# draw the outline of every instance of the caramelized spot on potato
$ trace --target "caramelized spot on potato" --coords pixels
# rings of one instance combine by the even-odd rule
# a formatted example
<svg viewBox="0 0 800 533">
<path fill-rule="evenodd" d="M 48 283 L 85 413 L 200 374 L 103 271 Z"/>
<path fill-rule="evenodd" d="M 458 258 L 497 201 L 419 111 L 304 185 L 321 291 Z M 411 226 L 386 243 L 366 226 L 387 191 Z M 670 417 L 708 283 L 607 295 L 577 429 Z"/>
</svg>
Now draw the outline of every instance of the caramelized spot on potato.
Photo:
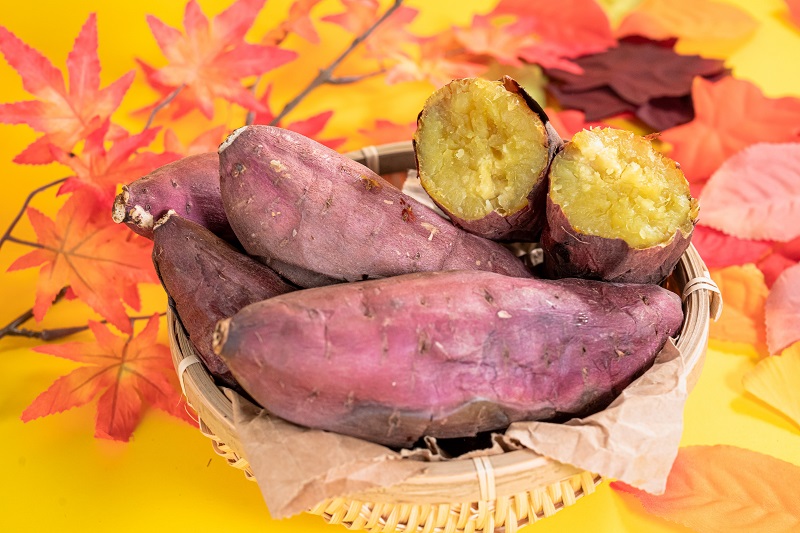
<svg viewBox="0 0 800 533">
<path fill-rule="evenodd" d="M 645 248 L 668 242 L 678 230 L 688 235 L 698 214 L 698 202 L 691 196 L 687 181 L 675 162 L 658 153 L 652 146 L 650 141 L 627 131 L 608 128 L 594 128 L 577 133 L 553 161 L 550 171 L 550 199 L 561 207 L 573 228 L 586 235 L 623 239 L 633 248 Z"/>
</svg>

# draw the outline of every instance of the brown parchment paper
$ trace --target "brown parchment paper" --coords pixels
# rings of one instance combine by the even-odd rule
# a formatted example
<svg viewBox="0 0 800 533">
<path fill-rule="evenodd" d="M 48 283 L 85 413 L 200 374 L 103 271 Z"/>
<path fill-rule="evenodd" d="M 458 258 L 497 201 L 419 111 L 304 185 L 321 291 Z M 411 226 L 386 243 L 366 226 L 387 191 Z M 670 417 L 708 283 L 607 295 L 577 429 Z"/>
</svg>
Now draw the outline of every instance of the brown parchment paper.
<svg viewBox="0 0 800 533">
<path fill-rule="evenodd" d="M 671 466 L 676 456 L 683 427 L 683 411 L 687 393 L 685 371 L 681 353 L 669 339 L 652 367 L 633 383 L 605 410 L 583 419 L 574 419 L 563 424 L 528 422 L 512 424 L 504 434 L 494 435 L 490 449 L 470 452 L 469 457 L 498 454 L 510 449 L 527 448 L 547 457 L 608 477 L 615 478 L 654 494 L 663 493 Z M 435 439 L 428 439 L 428 450 L 404 450 L 402 454 L 380 445 L 343 435 L 300 427 L 273 416 L 239 396 L 233 395 L 234 424 L 272 517 L 283 518 L 310 509 L 323 500 L 381 487 L 387 487 L 424 472 L 429 461 L 448 460 L 437 451 Z"/>
</svg>

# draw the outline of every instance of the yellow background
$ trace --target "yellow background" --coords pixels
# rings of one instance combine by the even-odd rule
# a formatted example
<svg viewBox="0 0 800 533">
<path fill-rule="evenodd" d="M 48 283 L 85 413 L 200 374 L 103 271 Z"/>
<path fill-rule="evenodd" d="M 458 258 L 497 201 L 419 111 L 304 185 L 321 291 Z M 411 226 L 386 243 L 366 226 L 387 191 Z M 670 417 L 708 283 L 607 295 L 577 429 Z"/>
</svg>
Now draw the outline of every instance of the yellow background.
<svg viewBox="0 0 800 533">
<path fill-rule="evenodd" d="M 9 337 L 0 341 L 0 531 L 269 531 L 345 531 L 341 527 L 325 525 L 319 517 L 304 515 L 284 521 L 272 521 L 256 486 L 214 454 L 209 441 L 198 431 L 157 411 L 148 411 L 129 444 L 93 439 L 94 409 L 88 406 L 23 424 L 18 415 L 58 377 L 75 368 L 72 363 L 29 350 L 39 342 Z M 145 23 L 148 12 L 179 28 L 185 3 L 144 0 L 136 2 L 41 0 L 35 3 L 15 3 L 0 10 L 0 23 L 63 68 L 74 39 L 89 13 L 97 11 L 103 86 L 135 67 L 134 56 L 160 67 L 165 62 Z M 800 465 L 800 430 L 742 390 L 741 377 L 759 358 L 755 348 L 712 341 L 702 376 L 687 405 L 683 444 L 730 444 L 765 453 Z M 800 95 L 800 32 L 789 24 L 784 4 L 778 0 L 727 0 L 748 11 L 762 23 L 756 35 L 727 59 L 735 76 L 754 81 L 770 96 Z M 293 116 L 299 119 L 330 108 L 337 112 L 325 133 L 331 137 L 346 135 L 352 139 L 343 149 L 355 148 L 363 141 L 353 134 L 354 127 L 367 128 L 376 117 L 406 123 L 413 120 L 432 87 L 422 82 L 387 87 L 377 78 L 351 87 L 324 87 L 313 94 Z M 623 498 L 603 484 L 596 494 L 524 531 L 669 532 L 685 530 L 644 513 L 630 498 Z M 2 183 L 0 230 L 5 230 L 30 189 L 68 174 L 59 165 L 36 167 L 14 165 L 10 160 L 37 136 L 28 127 L 0 125 L 0 179 Z M 301 60 L 280 70 L 273 95 L 278 103 L 292 96 L 314 75 L 316 66 L 327 64 L 348 42 L 348 34 L 329 24 L 318 24 L 325 46 L 315 47 L 293 39 L 287 43 L 305 54 Z M 474 11 L 489 11 L 492 2 L 475 0 L 407 3 L 422 10 L 412 29 L 426 35 L 454 24 L 466 24 Z M 0 326 L 32 305 L 36 270 L 0 274 Z M 144 119 L 131 117 L 130 112 L 152 102 L 155 97 L 140 73 L 114 120 L 138 132 Z M 77 324 L 92 316 L 77 301 L 59 304 L 46 318 L 43 327 Z M 28 99 L 15 72 L 0 60 L 0 103 Z M 249 35 L 260 36 L 284 15 L 290 2 L 270 0 Z M 158 286 L 144 288 L 145 313 L 164 310 L 164 296 Z M 185 143 L 208 124 L 194 114 L 176 129 Z M 242 112 L 220 104 L 215 122 L 234 127 L 242 123 Z M 0 252 L 0 272 L 27 250 L 10 242 Z M 45 212 L 54 213 L 58 202 L 47 193 L 33 203 Z M 208 16 L 220 12 L 229 1 L 199 1 Z M 338 3 L 326 0 L 315 14 L 337 12 Z M 25 239 L 33 234 L 25 221 L 14 234 Z M 690 43 L 682 52 L 702 51 L 702 43 Z M 360 66 L 351 61 L 343 71 L 356 72 Z M 69 340 L 91 340 L 87 334 Z"/>
</svg>

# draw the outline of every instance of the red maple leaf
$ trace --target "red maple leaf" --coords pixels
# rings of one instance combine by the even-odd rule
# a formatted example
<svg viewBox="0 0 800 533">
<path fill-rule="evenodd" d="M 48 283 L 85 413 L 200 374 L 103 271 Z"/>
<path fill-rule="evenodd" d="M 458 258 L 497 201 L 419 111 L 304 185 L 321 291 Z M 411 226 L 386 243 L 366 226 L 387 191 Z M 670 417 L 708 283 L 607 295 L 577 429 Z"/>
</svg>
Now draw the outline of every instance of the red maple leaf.
<svg viewBox="0 0 800 533">
<path fill-rule="evenodd" d="M 262 40 L 262 44 L 276 46 L 282 43 L 291 32 L 314 44 L 319 44 L 320 40 L 319 36 L 315 28 L 310 15 L 311 10 L 322 0 L 295 0 L 290 7 L 287 15 L 278 26 L 269 31 Z"/>
<path fill-rule="evenodd" d="M 242 83 L 242 79 L 263 74 L 292 60 L 298 55 L 294 52 L 271 46 L 246 43 L 243 39 L 266 0 L 239 0 L 211 21 L 203 14 L 196 0 L 191 0 L 186 6 L 184 17 L 185 34 L 150 15 L 147 20 L 154 37 L 169 63 L 164 67 L 150 73 L 147 78 L 157 90 L 162 91 L 166 88 L 171 92 L 180 87 L 188 90 L 192 101 L 207 118 L 213 118 L 213 98 L 222 98 L 251 110 L 260 110 L 261 106 L 254 96 Z"/>
<path fill-rule="evenodd" d="M 106 121 L 118 107 L 134 78 L 135 72 L 129 72 L 104 89 L 100 89 L 100 64 L 97 52 L 98 44 L 96 14 L 91 14 L 81 30 L 67 59 L 67 68 L 70 83 L 67 91 L 62 73 L 44 56 L 28 46 L 12 33 L 0 26 L 0 50 L 10 65 L 20 74 L 25 90 L 37 98 L 33 100 L 0 105 L 0 122 L 11 124 L 25 124 L 44 134 L 14 158 L 14 162 L 25 164 L 46 164 L 55 160 L 49 146 L 53 145 L 68 152 L 81 140 L 85 138 Z"/>
<path fill-rule="evenodd" d="M 437 87 L 442 86 L 454 79 L 477 76 L 487 70 L 486 65 L 479 62 L 475 56 L 466 52 L 451 32 L 444 32 L 433 36 L 419 39 L 418 44 L 418 51 L 412 56 L 399 51 L 388 57 L 392 62 L 386 73 L 386 83 L 391 84 L 409 81 L 427 81 Z"/>
<path fill-rule="evenodd" d="M 749 81 L 726 77 L 717 82 L 711 82 L 698 77 L 694 80 L 692 94 L 696 117 L 690 122 L 664 131 L 660 139 L 672 145 L 670 157 L 680 163 L 687 178 L 693 184 L 703 184 L 730 156 L 746 147 L 759 142 L 790 142 L 800 140 L 800 99 L 791 97 L 773 99 L 765 97 L 759 88 Z"/>
<path fill-rule="evenodd" d="M 183 156 L 194 155 L 216 151 L 221 143 L 224 139 L 229 130 L 224 124 L 210 129 L 200 134 L 186 145 L 182 143 L 175 132 L 170 129 L 165 131 L 164 138 L 164 147 L 165 151 Z"/>
<path fill-rule="evenodd" d="M 150 259 L 151 242 L 135 235 L 125 227 L 111 223 L 107 207 L 92 194 L 84 190 L 79 190 L 72 194 L 53 220 L 33 208 L 28 208 L 27 215 L 37 235 L 37 248 L 16 260 L 7 270 L 11 271 L 41 266 L 33 309 L 36 320 L 42 319 L 62 287 L 70 286 L 77 297 L 123 332 L 130 333 L 132 328 L 122 301 L 134 309 L 141 308 L 137 284 L 141 282 L 155 282 L 156 278 Z"/>
<path fill-rule="evenodd" d="M 58 379 L 26 408 L 21 417 L 24 422 L 87 404 L 99 395 L 95 433 L 95 437 L 123 441 L 128 441 L 142 417 L 145 405 L 150 405 L 192 423 L 179 392 L 169 350 L 166 346 L 156 343 L 160 317 L 154 314 L 140 334 L 122 337 L 114 334 L 104 325 L 90 320 L 88 324 L 95 337 L 96 342 L 76 342 L 35 347 L 34 351 L 53 355 L 86 364 Z"/>
<path fill-rule="evenodd" d="M 420 39 L 408 31 L 406 27 L 417 17 L 418 10 L 405 6 L 400 6 L 363 42 L 368 56 L 381 60 L 386 59 L 399 51 L 403 44 L 416 42 Z M 344 12 L 323 17 L 322 20 L 336 24 L 356 35 L 364 33 L 380 16 L 378 12 L 380 6 L 377 0 L 342 0 L 345 10 Z"/>
<path fill-rule="evenodd" d="M 321 134 L 334 112 L 330 110 L 312 116 L 302 120 L 284 124 L 282 121 L 277 126 L 294 131 L 319 142 L 333 149 L 337 148 L 346 142 L 346 138 L 325 139 L 320 137 Z M 272 85 L 269 85 L 261 99 L 264 111 L 255 113 L 253 124 L 269 124 L 275 117 L 268 102 L 271 95 Z"/>
<path fill-rule="evenodd" d="M 181 156 L 168 152 L 158 154 L 151 152 L 139 152 L 140 149 L 150 145 L 155 139 L 160 128 L 152 128 L 135 135 L 130 135 L 126 132 L 122 135 L 118 135 L 107 151 L 104 145 L 104 141 L 110 125 L 107 120 L 104 126 L 89 135 L 80 154 L 69 153 L 54 147 L 53 152 L 57 161 L 69 167 L 75 174 L 67 179 L 59 190 L 59 194 L 68 193 L 87 186 L 93 190 L 102 204 L 110 204 L 116 192 L 117 186 L 134 180 L 165 164 L 176 160 Z"/>
<path fill-rule="evenodd" d="M 525 53 L 525 49 L 535 45 L 537 41 L 527 28 L 515 22 L 497 23 L 502 18 L 494 19 L 488 16 L 475 15 L 469 28 L 455 28 L 454 31 L 457 38 L 467 51 L 473 54 L 488 56 L 505 65 L 520 66 L 524 63 L 518 58 Z"/>
</svg>

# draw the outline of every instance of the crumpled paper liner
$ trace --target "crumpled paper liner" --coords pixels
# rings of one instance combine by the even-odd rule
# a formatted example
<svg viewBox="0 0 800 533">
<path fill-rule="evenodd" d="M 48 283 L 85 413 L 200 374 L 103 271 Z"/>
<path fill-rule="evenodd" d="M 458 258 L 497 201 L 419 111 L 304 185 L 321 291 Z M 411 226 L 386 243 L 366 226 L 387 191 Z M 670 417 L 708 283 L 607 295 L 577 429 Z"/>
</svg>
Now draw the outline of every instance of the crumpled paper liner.
<svg viewBox="0 0 800 533">
<path fill-rule="evenodd" d="M 539 422 L 513 423 L 504 434 L 493 435 L 491 449 L 473 451 L 460 458 L 499 454 L 510 449 L 527 448 L 547 457 L 608 477 L 616 478 L 653 494 L 663 493 L 668 475 L 677 453 L 683 427 L 683 411 L 687 393 L 686 374 L 680 351 L 669 339 L 651 368 L 631 384 L 605 410 L 582 419 L 574 419 L 562 424 Z M 273 518 L 284 518 L 312 508 L 323 500 L 396 484 L 424 472 L 429 461 L 447 460 L 438 449 L 435 439 L 428 439 L 428 449 L 394 451 L 384 446 L 343 435 L 300 427 L 273 416 L 239 396 L 234 394 L 233 403 L 235 428 L 267 505 Z"/>
</svg>

